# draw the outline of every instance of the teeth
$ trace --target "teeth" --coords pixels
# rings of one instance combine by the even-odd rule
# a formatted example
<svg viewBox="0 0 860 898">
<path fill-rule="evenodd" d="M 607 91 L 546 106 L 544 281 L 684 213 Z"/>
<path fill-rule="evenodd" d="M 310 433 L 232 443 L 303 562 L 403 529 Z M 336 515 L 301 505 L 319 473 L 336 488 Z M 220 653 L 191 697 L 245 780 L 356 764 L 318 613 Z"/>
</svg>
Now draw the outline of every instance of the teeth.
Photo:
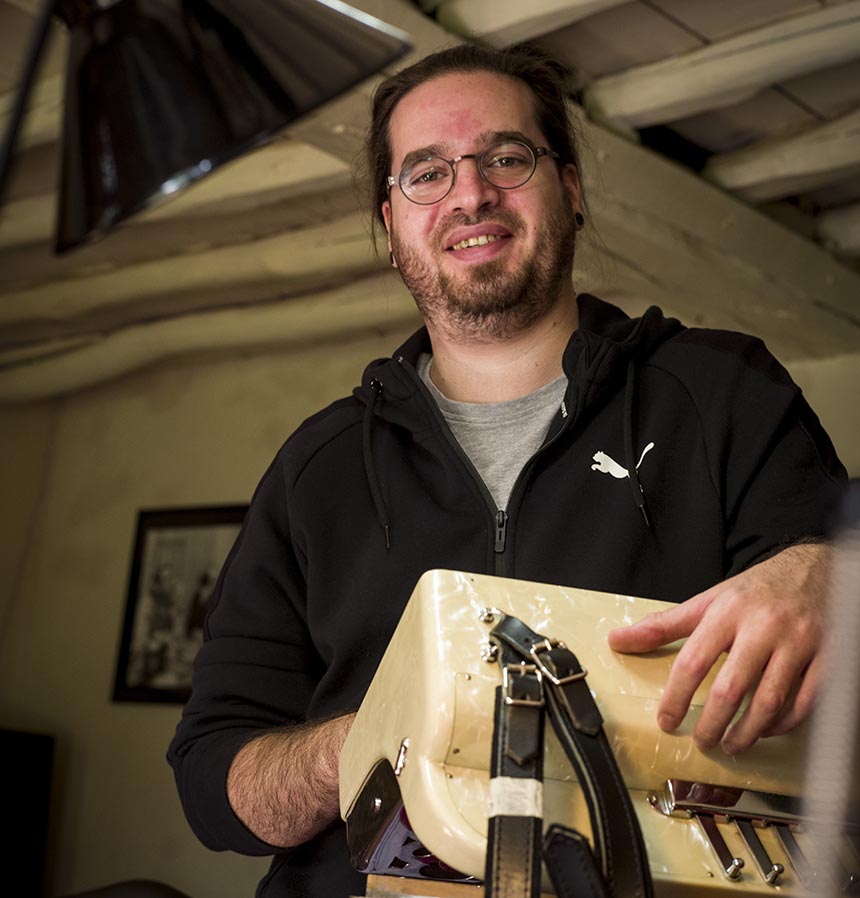
<svg viewBox="0 0 860 898">
<path fill-rule="evenodd" d="M 502 238 L 496 235 L 480 235 L 465 239 L 452 246 L 453 251 L 458 251 L 469 247 L 485 245 L 500 239 Z"/>
</svg>

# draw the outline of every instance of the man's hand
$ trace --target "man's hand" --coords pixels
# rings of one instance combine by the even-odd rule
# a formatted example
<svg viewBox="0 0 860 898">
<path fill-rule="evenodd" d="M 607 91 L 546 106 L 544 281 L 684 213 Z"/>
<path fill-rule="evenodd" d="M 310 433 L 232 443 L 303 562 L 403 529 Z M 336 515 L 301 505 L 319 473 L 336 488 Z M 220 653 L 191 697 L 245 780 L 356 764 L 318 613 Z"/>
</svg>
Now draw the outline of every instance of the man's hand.
<svg viewBox="0 0 860 898">
<path fill-rule="evenodd" d="M 751 747 L 760 737 L 783 734 L 801 722 L 811 710 L 821 679 L 821 656 L 831 547 L 823 544 L 805 544 L 787 548 L 776 555 L 666 611 L 650 614 L 632 626 L 616 629 L 608 635 L 612 650 L 628 653 L 648 652 L 682 637 L 689 637 L 674 661 L 658 711 L 658 724 L 664 731 L 674 731 L 682 722 L 694 693 L 723 651 L 729 654 L 713 684 L 692 736 L 699 749 L 708 750 L 720 742 L 728 755 Z M 727 730 L 745 695 L 755 686 L 752 698 L 739 720 Z"/>
<path fill-rule="evenodd" d="M 301 844 L 321 831 L 339 815 L 338 758 L 355 715 L 348 714 L 333 719 L 290 727 L 261 734 L 242 747 L 234 759 L 227 776 L 227 793 L 229 802 L 239 819 L 259 838 L 271 845 L 286 848 Z"/>
</svg>

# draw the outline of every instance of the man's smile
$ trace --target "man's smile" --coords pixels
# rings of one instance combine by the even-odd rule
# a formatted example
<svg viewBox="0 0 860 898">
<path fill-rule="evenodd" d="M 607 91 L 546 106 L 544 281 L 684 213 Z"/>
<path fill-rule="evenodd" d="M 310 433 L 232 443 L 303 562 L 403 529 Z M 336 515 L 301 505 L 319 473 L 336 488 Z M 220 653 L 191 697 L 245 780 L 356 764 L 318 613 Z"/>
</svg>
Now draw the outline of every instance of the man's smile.
<svg viewBox="0 0 860 898">
<path fill-rule="evenodd" d="M 460 260 L 482 261 L 493 257 L 502 251 L 504 242 L 512 237 L 511 231 L 500 224 L 490 223 L 484 223 L 478 225 L 456 228 L 447 235 L 443 243 L 445 250 L 458 256 Z"/>
<path fill-rule="evenodd" d="M 478 236 L 467 238 L 449 248 L 456 252 L 469 247 L 484 245 L 499 240 L 506 239 L 499 235 L 487 234 L 483 234 Z"/>
</svg>

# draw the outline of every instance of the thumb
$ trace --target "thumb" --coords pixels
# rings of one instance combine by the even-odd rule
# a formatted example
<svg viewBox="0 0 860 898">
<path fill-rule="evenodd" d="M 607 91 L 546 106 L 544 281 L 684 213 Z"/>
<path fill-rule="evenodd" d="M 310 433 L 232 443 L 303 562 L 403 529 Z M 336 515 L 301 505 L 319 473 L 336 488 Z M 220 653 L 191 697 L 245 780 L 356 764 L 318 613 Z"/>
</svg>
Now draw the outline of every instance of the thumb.
<svg viewBox="0 0 860 898">
<path fill-rule="evenodd" d="M 710 602 L 706 599 L 707 594 L 703 593 L 667 610 L 650 613 L 634 624 L 612 630 L 608 635 L 608 643 L 612 650 L 624 653 L 638 653 L 647 652 L 690 635 L 701 620 Z"/>
</svg>

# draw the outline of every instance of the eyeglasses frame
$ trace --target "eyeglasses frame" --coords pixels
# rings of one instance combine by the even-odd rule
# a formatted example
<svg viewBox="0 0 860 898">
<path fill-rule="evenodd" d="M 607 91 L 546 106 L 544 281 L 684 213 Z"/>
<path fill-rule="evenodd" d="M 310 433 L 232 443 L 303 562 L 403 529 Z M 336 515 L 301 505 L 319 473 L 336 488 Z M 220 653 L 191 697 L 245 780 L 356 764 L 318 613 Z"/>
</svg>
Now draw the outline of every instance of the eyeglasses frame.
<svg viewBox="0 0 860 898">
<path fill-rule="evenodd" d="M 414 204 L 425 206 L 434 205 L 445 199 L 455 187 L 457 169 L 456 164 L 465 159 L 475 159 L 479 174 L 483 181 L 498 189 L 507 190 L 518 189 L 530 181 L 537 169 L 537 164 L 541 157 L 560 159 L 559 154 L 546 147 L 534 147 L 522 140 L 507 140 L 492 145 L 478 153 L 462 154 L 449 160 L 439 156 L 429 156 L 424 158 L 437 158 L 446 163 L 451 168 L 452 176 L 448 190 L 438 199 L 425 203 L 414 199 L 407 194 L 400 181 L 403 169 L 399 172 L 397 177 L 389 175 L 386 180 L 388 192 L 396 184 L 406 199 Z M 518 185 L 506 187 L 495 184 L 486 176 L 481 161 L 483 156 L 495 147 L 503 144 L 515 144 L 526 148 L 532 153 L 534 160 L 532 170 L 526 179 Z"/>
</svg>

